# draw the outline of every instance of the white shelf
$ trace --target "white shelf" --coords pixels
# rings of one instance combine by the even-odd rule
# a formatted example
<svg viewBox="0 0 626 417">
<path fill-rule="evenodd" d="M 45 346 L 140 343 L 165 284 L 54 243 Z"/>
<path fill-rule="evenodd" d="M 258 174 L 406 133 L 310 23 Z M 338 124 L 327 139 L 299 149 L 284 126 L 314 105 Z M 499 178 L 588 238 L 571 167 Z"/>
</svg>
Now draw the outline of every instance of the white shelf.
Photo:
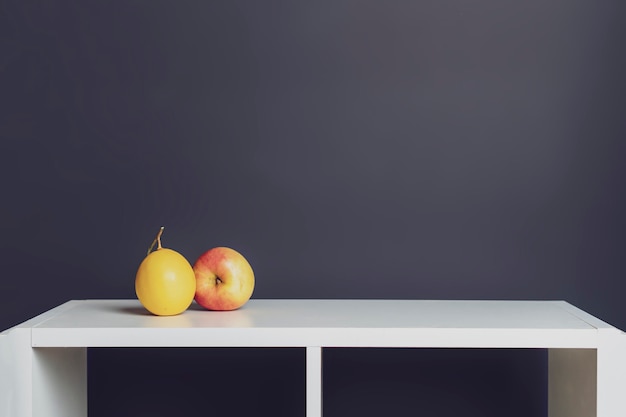
<svg viewBox="0 0 626 417">
<path fill-rule="evenodd" d="M 579 310 L 564 302 L 520 301 L 316 300 L 251 300 L 242 309 L 226 312 L 209 312 L 195 306 L 181 315 L 169 317 L 158 317 L 148 314 L 136 300 L 70 301 L 48 315 L 31 323 L 33 347 L 181 346 L 193 347 L 204 346 L 272 346 L 295 347 L 299 346 L 348 347 L 526 347 L 549 348 L 561 347 L 597 348 L 600 332 L 616 332 L 615 328 L 596 319 L 590 320 Z"/>
<path fill-rule="evenodd" d="M 624 417 L 626 411 L 620 399 L 626 394 L 626 336 L 618 329 L 563 301 L 337 300 L 251 300 L 241 309 L 228 312 L 207 311 L 195 305 L 181 315 L 170 317 L 156 317 L 146 312 L 137 300 L 75 300 L 64 304 L 0 334 L 0 417 L 86 417 L 86 349 L 90 347 L 304 347 L 307 352 L 307 417 L 321 417 L 322 389 L 321 371 L 324 347 L 545 348 L 550 350 L 550 417 Z M 1 389 L 14 386 L 7 393 Z M 32 369 L 31 377 L 23 372 Z M 587 408 L 580 406 L 581 397 Z"/>
</svg>

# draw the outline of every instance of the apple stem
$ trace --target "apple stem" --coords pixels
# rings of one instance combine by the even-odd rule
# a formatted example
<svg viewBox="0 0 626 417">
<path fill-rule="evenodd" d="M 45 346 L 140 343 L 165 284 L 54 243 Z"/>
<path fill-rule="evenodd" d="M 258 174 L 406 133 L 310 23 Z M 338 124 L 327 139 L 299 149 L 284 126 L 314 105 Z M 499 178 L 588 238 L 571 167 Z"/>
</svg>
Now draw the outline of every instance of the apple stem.
<svg viewBox="0 0 626 417">
<path fill-rule="evenodd" d="M 155 250 L 158 250 L 162 249 L 161 238 L 161 236 L 164 230 L 164 226 L 162 226 L 158 232 L 155 238 L 149 248 L 147 252 L 148 256 L 151 253 L 156 243 L 157 249 Z"/>
</svg>

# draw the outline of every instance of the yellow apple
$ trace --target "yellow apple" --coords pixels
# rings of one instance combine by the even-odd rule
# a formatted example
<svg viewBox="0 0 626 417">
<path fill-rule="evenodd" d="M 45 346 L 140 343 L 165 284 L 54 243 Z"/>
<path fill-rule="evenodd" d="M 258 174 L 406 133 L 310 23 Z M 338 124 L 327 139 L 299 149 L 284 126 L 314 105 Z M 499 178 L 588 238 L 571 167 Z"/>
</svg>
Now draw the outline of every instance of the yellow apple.
<svg viewBox="0 0 626 417">
<path fill-rule="evenodd" d="M 135 289 L 137 297 L 143 306 L 154 315 L 163 316 L 178 315 L 185 311 L 191 304 L 194 298 L 196 282 L 194 272 L 191 265 L 183 255 L 171 249 L 163 248 L 161 244 L 161 237 L 164 228 L 162 226 L 149 250 L 147 255 L 141 263 L 136 274 L 135 283 Z M 158 244 L 156 250 L 152 251 L 154 244 Z"/>
<path fill-rule="evenodd" d="M 244 256 L 235 250 L 227 247 L 215 247 L 200 255 L 193 267 L 196 279 L 195 301 L 206 309 L 223 311 L 237 309 L 244 305 L 251 297 L 254 289 L 255 279 L 252 268 Z"/>
</svg>

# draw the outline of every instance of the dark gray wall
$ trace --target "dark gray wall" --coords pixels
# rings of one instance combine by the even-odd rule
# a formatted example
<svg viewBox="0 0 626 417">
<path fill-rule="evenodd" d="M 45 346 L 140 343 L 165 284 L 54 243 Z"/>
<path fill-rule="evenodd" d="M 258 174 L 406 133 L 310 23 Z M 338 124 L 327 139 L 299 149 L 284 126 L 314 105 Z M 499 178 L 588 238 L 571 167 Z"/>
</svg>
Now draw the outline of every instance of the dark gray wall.
<svg viewBox="0 0 626 417">
<path fill-rule="evenodd" d="M 158 227 L 165 224 L 164 243 L 193 260 L 203 251 L 218 244 L 232 246 L 248 257 L 258 277 L 254 298 L 565 299 L 621 328 L 626 328 L 625 286 L 626 196 L 624 192 L 626 119 L 625 5 L 623 1 L 339 1 L 93 2 L 25 2 L 11 0 L 0 3 L 0 250 L 0 329 L 7 328 L 72 298 L 134 298 L 134 273 Z M 325 415 L 379 415 L 385 410 L 403 414 L 417 408 L 439 415 L 545 415 L 545 351 L 387 351 L 351 350 L 327 352 Z M 91 416 L 157 414 L 166 410 L 198 411 L 206 397 L 227 396 L 240 407 L 239 414 L 303 415 L 303 351 L 186 351 L 182 357 L 166 350 L 121 350 L 90 352 Z M 225 387 L 243 380 L 255 393 L 250 401 L 229 397 Z M 167 397 L 170 389 L 186 400 L 181 404 Z M 128 378 L 110 379 L 126 369 Z M 208 410 L 223 410 L 213 401 Z"/>
</svg>

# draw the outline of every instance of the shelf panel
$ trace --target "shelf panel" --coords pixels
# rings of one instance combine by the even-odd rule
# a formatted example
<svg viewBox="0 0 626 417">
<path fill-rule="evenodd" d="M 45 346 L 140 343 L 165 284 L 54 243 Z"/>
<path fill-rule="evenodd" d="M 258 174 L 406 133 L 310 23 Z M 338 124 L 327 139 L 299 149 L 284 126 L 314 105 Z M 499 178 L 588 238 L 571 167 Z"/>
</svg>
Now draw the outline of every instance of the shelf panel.
<svg viewBox="0 0 626 417">
<path fill-rule="evenodd" d="M 489 301 L 385 300 L 251 300 L 241 309 L 228 312 L 207 311 L 195 305 L 181 315 L 169 317 L 157 317 L 146 312 L 137 300 L 85 300 L 66 303 L 56 314 L 34 323 L 32 330 L 32 347 L 127 347 L 131 346 L 232 347 L 302 347 L 311 346 L 334 347 L 497 347 L 548 348 L 597 348 L 599 333 L 619 331 L 597 319 L 591 320 L 574 307 L 562 301 Z"/>
</svg>

